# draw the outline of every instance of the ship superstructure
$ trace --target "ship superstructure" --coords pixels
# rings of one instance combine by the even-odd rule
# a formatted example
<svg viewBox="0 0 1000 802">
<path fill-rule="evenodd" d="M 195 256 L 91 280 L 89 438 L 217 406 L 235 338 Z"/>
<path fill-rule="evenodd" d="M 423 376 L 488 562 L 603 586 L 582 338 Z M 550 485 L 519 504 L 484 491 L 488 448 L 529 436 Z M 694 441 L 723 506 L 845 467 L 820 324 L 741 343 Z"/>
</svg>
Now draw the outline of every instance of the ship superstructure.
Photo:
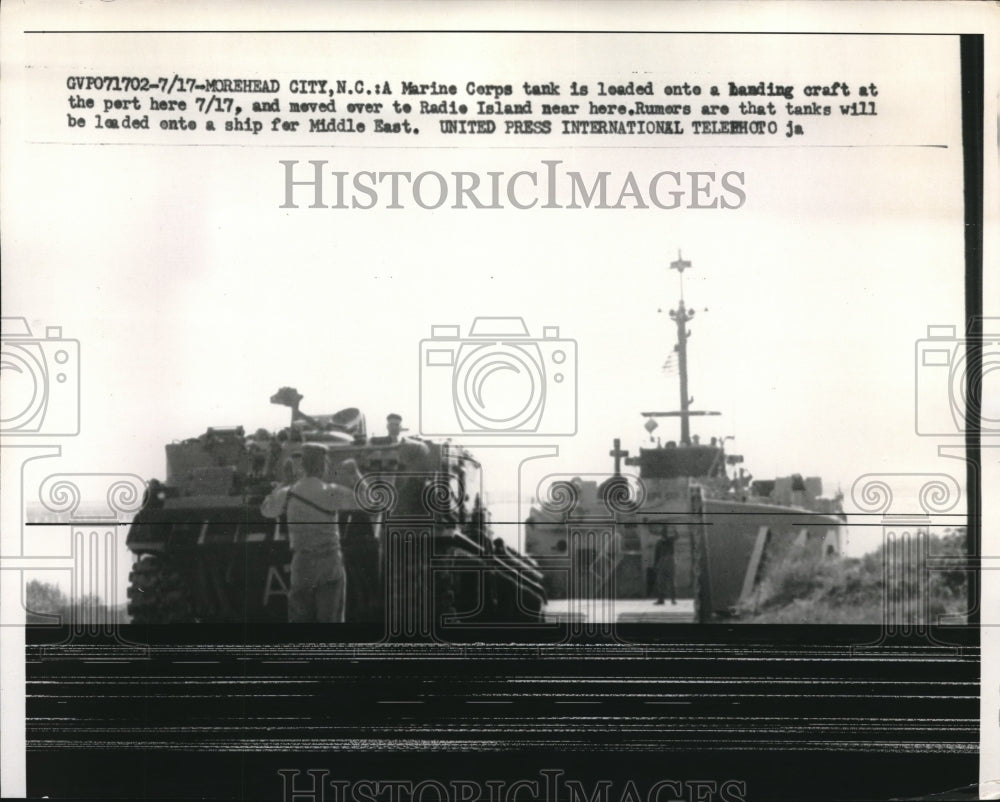
<svg viewBox="0 0 1000 802">
<path fill-rule="evenodd" d="M 525 548 L 541 565 L 550 598 L 653 598 L 656 581 L 658 540 L 668 540 L 674 563 L 675 594 L 680 599 L 694 599 L 695 617 L 704 622 L 717 613 L 728 613 L 750 598 L 769 566 L 795 553 L 818 560 L 840 553 L 845 520 L 840 495 L 824 497 L 821 478 L 794 474 L 769 480 L 754 479 L 745 468 L 743 457 L 725 451 L 726 436 L 703 439 L 691 433 L 691 420 L 717 416 L 718 412 L 693 409 L 688 386 L 688 325 L 695 313 L 685 306 L 682 283 L 680 301 L 670 314 L 677 331 L 673 355 L 678 370 L 680 401 L 678 410 L 641 412 L 651 443 L 633 455 L 614 440 L 612 474 L 599 479 L 583 476 L 548 486 L 545 497 L 533 507 L 526 523 Z M 679 418 L 679 440 L 654 441 L 652 435 L 664 418 Z M 670 266 L 681 275 L 692 264 L 680 255 Z"/>
</svg>

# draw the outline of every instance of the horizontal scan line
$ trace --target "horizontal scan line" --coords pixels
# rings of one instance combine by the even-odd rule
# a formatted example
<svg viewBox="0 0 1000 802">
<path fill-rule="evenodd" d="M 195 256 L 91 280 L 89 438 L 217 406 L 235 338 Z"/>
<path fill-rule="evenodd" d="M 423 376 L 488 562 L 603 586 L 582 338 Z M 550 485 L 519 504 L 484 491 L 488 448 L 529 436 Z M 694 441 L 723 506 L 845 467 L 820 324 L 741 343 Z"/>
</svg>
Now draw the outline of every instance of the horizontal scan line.
<svg viewBox="0 0 1000 802">
<path fill-rule="evenodd" d="M 112 659 L 104 660 L 83 658 L 82 662 L 93 664 L 119 664 L 130 663 L 134 661 L 126 659 Z"/>
<path fill-rule="evenodd" d="M 757 512 L 737 511 L 713 511 L 704 514 L 710 517 L 736 516 L 755 517 L 764 514 L 777 517 L 797 516 L 804 519 L 791 523 L 813 524 L 829 522 L 824 520 L 818 522 L 805 511 L 783 512 L 766 510 Z M 25 526 L 40 527 L 130 526 L 132 522 L 98 521 L 66 521 L 62 522 L 25 522 Z M 881 520 L 874 522 L 851 521 L 850 525 L 865 526 L 901 525 L 923 523 L 883 517 L 882 513 L 847 513 L 853 518 L 876 517 Z M 564 521 L 533 521 L 536 526 L 576 524 L 596 524 L 610 522 L 611 518 L 575 519 L 571 517 Z M 696 513 L 678 511 L 659 514 L 669 523 L 696 523 Z M 246 528 L 248 523 L 243 518 L 231 520 L 215 520 L 211 522 L 212 527 L 240 526 Z M 398 519 L 399 524 L 430 524 L 435 522 L 432 518 L 406 516 Z M 527 524 L 525 520 L 492 520 L 492 524 L 509 526 Z M 175 525 L 200 525 L 204 523 L 203 519 L 180 520 L 169 521 Z M 967 518 L 966 513 L 936 513 L 933 518 Z M 300 521 L 298 525 L 311 525 L 324 526 L 323 522 Z M 273 527 L 275 521 L 260 521 L 259 525 Z M 815 512 L 814 516 L 828 518 L 834 514 Z M 910 515 L 927 518 L 927 514 L 914 512 Z M 658 513 L 651 513 L 648 517 L 657 519 Z M 908 513 L 901 513 L 897 516 L 905 518 Z M 622 522 L 628 521 L 623 517 Z"/>
<path fill-rule="evenodd" d="M 37 526 L 41 527 L 48 526 L 70 526 L 83 527 L 90 526 L 97 527 L 128 526 L 132 523 L 128 521 L 121 521 L 113 519 L 105 519 L 93 521 L 77 520 L 50 522 L 36 522 L 28 521 L 24 522 L 24 526 Z"/>
<path fill-rule="evenodd" d="M 449 34 L 468 35 L 485 34 L 520 35 L 683 35 L 796 36 L 894 36 L 915 37 L 956 36 L 960 34 L 941 32 L 909 32 L 795 31 L 739 31 L 617 30 L 595 29 L 577 30 L 555 29 L 450 29 L 446 30 L 422 29 L 186 29 L 109 30 L 105 29 L 75 30 L 56 29 L 52 30 L 32 29 L 21 32 L 26 35 L 152 35 L 163 34 L 178 35 L 253 34 L 330 34 L 341 35 L 364 34 Z"/>
<path fill-rule="evenodd" d="M 946 144 L 809 144 L 725 144 L 709 141 L 699 145 L 687 144 L 634 145 L 625 140 L 620 144 L 588 145 L 561 139 L 559 145 L 381 145 L 338 145 L 338 150 L 444 150 L 465 151 L 472 150 L 489 151 L 560 150 L 571 143 L 575 149 L 590 150 L 615 150 L 714 149 L 822 149 L 853 148 L 870 150 L 891 148 L 895 149 L 918 148 L 950 149 Z M 206 143 L 98 142 L 27 141 L 31 145 L 152 147 L 258 148 L 295 148 L 332 149 L 330 144 L 282 143 Z"/>
</svg>

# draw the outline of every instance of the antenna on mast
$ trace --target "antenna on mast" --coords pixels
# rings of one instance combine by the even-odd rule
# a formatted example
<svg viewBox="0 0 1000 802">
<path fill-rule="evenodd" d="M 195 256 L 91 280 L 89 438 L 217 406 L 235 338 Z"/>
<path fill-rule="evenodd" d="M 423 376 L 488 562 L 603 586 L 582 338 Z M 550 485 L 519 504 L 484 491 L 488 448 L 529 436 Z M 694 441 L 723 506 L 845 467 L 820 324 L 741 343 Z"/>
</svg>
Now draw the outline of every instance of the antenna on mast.
<svg viewBox="0 0 1000 802">
<path fill-rule="evenodd" d="M 683 270 L 691 268 L 692 265 L 690 261 L 684 260 L 680 248 L 678 251 L 678 258 L 670 264 L 670 269 L 674 269 L 678 270 L 680 290 L 680 301 L 683 306 L 683 299 L 684 301 L 683 288 Z M 693 317 L 693 312 L 690 313 Z"/>
<path fill-rule="evenodd" d="M 694 399 L 688 395 L 687 355 L 687 341 L 691 335 L 686 325 L 695 315 L 694 310 L 687 310 L 684 303 L 683 292 L 683 271 L 692 267 L 691 262 L 683 259 L 680 249 L 677 260 L 670 263 L 670 269 L 678 270 L 680 285 L 680 298 L 677 309 L 669 311 L 669 315 L 676 324 L 677 330 L 677 343 L 674 349 L 678 357 L 678 368 L 680 383 L 680 410 L 675 412 L 644 412 L 643 415 L 649 418 L 665 416 L 675 416 L 681 418 L 681 444 L 691 446 L 690 429 L 690 416 L 719 415 L 719 412 L 699 411 L 691 411 L 690 406 Z"/>
</svg>

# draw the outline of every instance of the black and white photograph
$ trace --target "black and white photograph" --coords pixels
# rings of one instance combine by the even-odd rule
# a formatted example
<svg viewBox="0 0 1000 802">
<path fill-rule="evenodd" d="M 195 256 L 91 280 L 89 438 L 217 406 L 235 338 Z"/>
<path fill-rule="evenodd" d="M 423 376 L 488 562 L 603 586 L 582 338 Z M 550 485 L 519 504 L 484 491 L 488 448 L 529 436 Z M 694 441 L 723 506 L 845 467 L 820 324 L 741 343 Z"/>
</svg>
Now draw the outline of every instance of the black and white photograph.
<svg viewBox="0 0 1000 802">
<path fill-rule="evenodd" d="M 288 3 L 28 2 L 0 8 L 0 240 L 3 250 L 0 521 L 1 777 L 4 798 L 617 802 L 1000 798 L 998 751 L 1000 586 L 992 579 L 1000 472 L 1000 345 L 997 116 L 998 16 L 981 3 Z"/>
</svg>

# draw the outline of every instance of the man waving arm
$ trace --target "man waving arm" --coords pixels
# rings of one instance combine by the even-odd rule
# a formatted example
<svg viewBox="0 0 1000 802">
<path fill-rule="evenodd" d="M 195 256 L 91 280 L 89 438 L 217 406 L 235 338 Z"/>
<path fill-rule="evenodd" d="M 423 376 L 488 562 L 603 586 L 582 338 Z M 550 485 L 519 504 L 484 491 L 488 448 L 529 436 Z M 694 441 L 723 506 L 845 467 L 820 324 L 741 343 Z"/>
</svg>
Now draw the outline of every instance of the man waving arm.
<svg viewBox="0 0 1000 802">
<path fill-rule="evenodd" d="M 283 467 L 283 476 L 284 482 L 280 485 L 276 485 L 270 494 L 262 501 L 261 512 L 265 517 L 274 518 L 279 518 L 286 509 L 289 491 L 301 472 L 301 454 L 294 454 L 291 459 L 287 461 Z"/>
<path fill-rule="evenodd" d="M 364 478 L 360 472 L 355 459 L 345 459 L 334 471 L 334 483 L 329 486 L 334 496 L 337 509 L 343 510 L 358 509 L 362 507 L 357 498 L 362 495 Z"/>
</svg>

